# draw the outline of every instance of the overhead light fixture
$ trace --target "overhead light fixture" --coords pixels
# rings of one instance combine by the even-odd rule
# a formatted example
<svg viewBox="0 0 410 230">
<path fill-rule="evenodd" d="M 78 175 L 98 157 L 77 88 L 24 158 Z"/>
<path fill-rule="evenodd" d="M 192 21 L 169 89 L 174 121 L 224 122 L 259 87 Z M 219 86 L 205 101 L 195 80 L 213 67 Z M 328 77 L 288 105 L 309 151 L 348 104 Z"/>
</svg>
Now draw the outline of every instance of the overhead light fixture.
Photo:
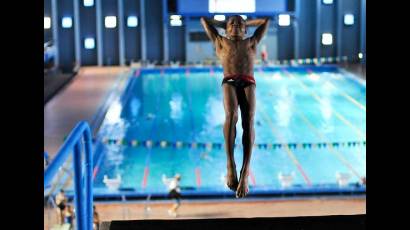
<svg viewBox="0 0 410 230">
<path fill-rule="evenodd" d="M 344 17 L 344 24 L 347 25 L 353 25 L 354 23 L 354 15 L 352 14 L 345 14 Z"/>
<path fill-rule="evenodd" d="M 108 28 L 115 28 L 117 23 L 116 17 L 114 16 L 106 16 L 105 19 L 105 27 Z"/>
<path fill-rule="evenodd" d="M 181 15 L 170 15 L 170 19 L 173 20 L 180 20 L 181 19 Z"/>
<path fill-rule="evenodd" d="M 127 26 L 130 27 L 137 27 L 138 25 L 138 18 L 135 16 L 128 16 L 127 21 Z"/>
<path fill-rule="evenodd" d="M 71 28 L 72 26 L 72 18 L 70 17 L 63 17 L 62 20 L 62 27 L 65 28 Z"/>
<path fill-rule="evenodd" d="M 322 36 L 322 44 L 325 45 L 332 45 L 333 43 L 333 37 L 331 33 L 323 33 Z"/>
<path fill-rule="evenodd" d="M 225 15 L 214 15 L 214 20 L 221 21 L 225 21 Z"/>
<path fill-rule="evenodd" d="M 51 18 L 49 17 L 44 17 L 44 29 L 50 29 L 51 27 Z"/>
<path fill-rule="evenodd" d="M 94 4 L 94 0 L 83 0 L 83 3 L 84 7 L 92 7 Z"/>
<path fill-rule="evenodd" d="M 173 26 L 182 26 L 182 19 L 181 21 L 182 16 L 180 15 L 170 15 L 170 25 Z"/>
<path fill-rule="evenodd" d="M 290 15 L 288 14 L 279 14 L 278 18 L 279 18 L 278 22 L 279 26 L 289 26 L 290 24 Z"/>
<path fill-rule="evenodd" d="M 86 49 L 94 49 L 95 47 L 95 39 L 91 37 L 87 37 L 89 38 L 85 38 L 84 43 L 85 50 Z"/>
</svg>

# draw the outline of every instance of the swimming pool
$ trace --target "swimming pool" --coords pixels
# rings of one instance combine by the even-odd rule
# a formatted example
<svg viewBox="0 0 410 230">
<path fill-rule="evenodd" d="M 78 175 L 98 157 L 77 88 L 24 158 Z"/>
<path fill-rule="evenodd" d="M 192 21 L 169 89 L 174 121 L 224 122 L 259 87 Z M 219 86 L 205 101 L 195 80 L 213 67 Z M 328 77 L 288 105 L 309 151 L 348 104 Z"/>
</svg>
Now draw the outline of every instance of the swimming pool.
<svg viewBox="0 0 410 230">
<path fill-rule="evenodd" d="M 234 197 L 234 193 L 226 187 L 224 177 L 226 170 L 226 155 L 224 151 L 222 130 L 224 119 L 221 88 L 222 72 L 221 68 L 184 68 L 140 69 L 133 72 L 123 93 L 111 103 L 96 138 L 100 144 L 95 170 L 94 189 L 95 197 L 113 197 L 124 196 L 145 197 L 149 195 L 163 197 L 168 193 L 161 179 L 162 175 L 170 177 L 177 173 L 181 174 L 182 194 L 186 197 L 214 196 Z M 250 189 L 249 197 L 261 195 L 314 194 L 347 194 L 365 193 L 365 186 L 360 185 L 360 178 L 366 177 L 366 85 L 347 72 L 334 66 L 277 68 L 267 67 L 255 69 L 256 88 L 255 141 L 251 162 L 251 169 L 249 181 Z M 239 115 L 236 140 L 235 157 L 238 172 L 242 163 L 241 138 L 242 134 L 241 119 Z M 120 187 L 114 190 L 108 189 L 104 182 L 104 176 L 111 178 L 121 177 Z"/>
</svg>

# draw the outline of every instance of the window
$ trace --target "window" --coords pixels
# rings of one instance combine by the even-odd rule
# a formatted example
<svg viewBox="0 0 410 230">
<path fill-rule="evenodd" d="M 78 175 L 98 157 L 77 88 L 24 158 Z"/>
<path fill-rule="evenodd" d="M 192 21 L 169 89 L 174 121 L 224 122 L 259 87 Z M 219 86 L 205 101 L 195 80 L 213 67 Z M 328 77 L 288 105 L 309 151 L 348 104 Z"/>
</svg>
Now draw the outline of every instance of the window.
<svg viewBox="0 0 410 230">
<path fill-rule="evenodd" d="M 230 0 L 211 0 L 207 3 L 209 3 L 208 8 L 209 6 L 208 11 L 211 13 L 251 13 L 255 12 L 256 7 L 255 4 L 255 0 L 234 0 L 236 1 Z"/>
<path fill-rule="evenodd" d="M 127 26 L 130 27 L 137 27 L 138 25 L 138 18 L 135 16 L 128 16 L 127 21 Z"/>
<path fill-rule="evenodd" d="M 105 27 L 108 28 L 115 28 L 116 26 L 117 20 L 116 22 L 116 17 L 114 16 L 106 16 L 105 19 Z"/>
<path fill-rule="evenodd" d="M 332 45 L 333 43 L 333 38 L 331 33 L 323 33 L 322 36 L 322 44 L 325 45 Z"/>
<path fill-rule="evenodd" d="M 95 47 L 95 42 L 94 38 L 88 37 L 90 38 L 85 38 L 84 43 L 85 50 L 86 49 L 94 49 Z"/>
<path fill-rule="evenodd" d="M 190 32 L 189 35 L 189 40 L 191 41 L 198 42 L 209 41 L 209 39 L 206 33 L 204 32 Z"/>
<path fill-rule="evenodd" d="M 289 26 L 290 24 L 290 15 L 286 14 L 279 14 L 279 18 L 278 22 L 279 26 Z"/>
<path fill-rule="evenodd" d="M 63 17 L 62 20 L 62 27 L 65 28 L 71 28 L 72 26 L 72 18 L 70 17 Z"/>
<path fill-rule="evenodd" d="M 44 17 L 44 29 L 50 29 L 51 27 L 51 18 L 49 17 Z"/>
<path fill-rule="evenodd" d="M 333 0 L 323 0 L 323 4 L 333 4 Z"/>
</svg>

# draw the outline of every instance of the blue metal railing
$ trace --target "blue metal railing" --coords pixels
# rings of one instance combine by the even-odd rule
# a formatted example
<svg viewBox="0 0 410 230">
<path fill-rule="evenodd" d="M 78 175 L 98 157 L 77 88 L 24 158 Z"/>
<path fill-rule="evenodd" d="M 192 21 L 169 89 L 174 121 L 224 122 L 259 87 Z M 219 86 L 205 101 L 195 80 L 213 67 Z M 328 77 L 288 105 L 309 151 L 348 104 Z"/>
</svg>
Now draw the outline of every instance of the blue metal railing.
<svg viewBox="0 0 410 230">
<path fill-rule="evenodd" d="M 44 188 L 50 186 L 54 177 L 58 172 L 60 168 L 66 160 L 71 152 L 73 152 L 74 179 L 75 191 L 75 205 L 77 229 L 82 230 L 92 230 L 93 211 L 92 172 L 93 163 L 92 152 L 92 141 L 90 127 L 88 123 L 84 121 L 80 121 L 70 134 L 52 162 L 48 166 L 44 173 Z M 82 164 L 81 160 L 82 144 L 82 140 L 84 140 L 85 158 L 85 175 L 82 175 Z"/>
</svg>

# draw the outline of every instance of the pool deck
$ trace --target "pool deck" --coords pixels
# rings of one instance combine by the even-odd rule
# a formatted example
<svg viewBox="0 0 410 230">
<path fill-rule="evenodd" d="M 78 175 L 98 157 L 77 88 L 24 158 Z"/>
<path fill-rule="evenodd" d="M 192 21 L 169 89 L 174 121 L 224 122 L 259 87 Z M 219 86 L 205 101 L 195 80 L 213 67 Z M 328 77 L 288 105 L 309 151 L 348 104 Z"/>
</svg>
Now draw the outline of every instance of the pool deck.
<svg viewBox="0 0 410 230">
<path fill-rule="evenodd" d="M 287 200 L 238 200 L 234 199 L 230 200 L 218 200 L 186 201 L 182 200 L 181 206 L 178 211 L 179 215 L 176 219 L 221 218 L 241 218 L 264 217 L 280 217 L 313 216 L 344 215 L 366 214 L 366 197 L 329 197 L 327 198 L 311 198 Z M 156 219 L 174 219 L 174 217 L 169 216 L 167 211 L 173 203 L 169 202 L 153 202 L 146 206 L 146 204 L 141 202 L 115 203 L 96 203 L 96 208 L 100 216 L 100 221 L 125 220 Z M 52 223 L 56 218 L 55 211 L 49 210 L 50 216 L 44 217 L 45 227 Z M 148 212 L 144 211 L 149 207 Z"/>
<path fill-rule="evenodd" d="M 78 71 L 78 75 L 60 92 L 49 101 L 44 108 L 44 150 L 53 158 L 66 137 L 74 127 L 80 120 L 91 122 L 95 114 L 103 103 L 106 96 L 113 86 L 121 73 L 130 69 L 125 67 L 83 67 Z"/>
<path fill-rule="evenodd" d="M 311 199 L 287 200 L 235 200 L 224 201 L 219 200 L 197 201 L 186 201 L 182 200 L 182 202 L 177 219 L 214 218 L 239 218 L 262 217 L 280 217 L 303 216 L 339 215 L 366 214 L 366 198 L 328 198 L 324 199 L 316 198 Z M 171 202 L 154 202 L 148 205 L 150 211 L 144 212 L 146 207 L 144 203 L 130 203 L 126 204 L 116 203 L 111 204 L 97 203 L 96 207 L 100 214 L 101 221 L 107 221 L 119 219 L 166 219 L 175 218 L 169 216 L 167 211 L 173 203 Z"/>
</svg>

